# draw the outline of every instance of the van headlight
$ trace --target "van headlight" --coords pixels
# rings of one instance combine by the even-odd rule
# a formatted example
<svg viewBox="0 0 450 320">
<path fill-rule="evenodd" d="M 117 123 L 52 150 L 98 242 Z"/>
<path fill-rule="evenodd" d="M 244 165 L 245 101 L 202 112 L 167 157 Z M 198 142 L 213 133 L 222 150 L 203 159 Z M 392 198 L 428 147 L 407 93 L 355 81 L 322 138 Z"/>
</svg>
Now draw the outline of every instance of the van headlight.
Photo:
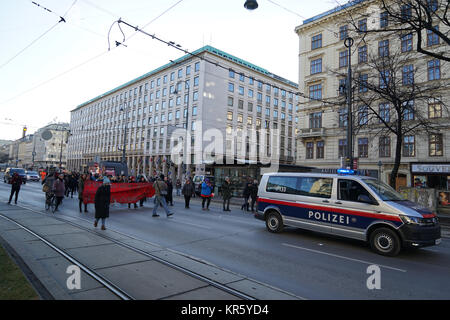
<svg viewBox="0 0 450 320">
<path fill-rule="evenodd" d="M 422 225 L 422 219 L 417 217 L 402 215 L 400 217 L 402 221 L 406 224 Z"/>
</svg>

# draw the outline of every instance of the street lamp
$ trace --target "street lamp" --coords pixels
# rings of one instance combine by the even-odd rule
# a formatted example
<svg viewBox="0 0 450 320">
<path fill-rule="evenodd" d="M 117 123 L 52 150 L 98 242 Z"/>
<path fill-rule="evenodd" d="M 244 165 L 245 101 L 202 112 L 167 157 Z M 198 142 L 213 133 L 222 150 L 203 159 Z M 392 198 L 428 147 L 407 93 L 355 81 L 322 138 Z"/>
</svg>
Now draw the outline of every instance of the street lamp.
<svg viewBox="0 0 450 320">
<path fill-rule="evenodd" d="M 347 132 L 347 158 L 349 163 L 348 165 L 352 170 L 353 166 L 353 138 L 352 133 L 353 129 L 352 104 L 352 86 L 351 82 L 352 78 L 351 59 L 351 48 L 354 42 L 353 38 L 348 37 L 344 40 L 344 44 L 348 49 L 348 71 L 346 84 L 347 86 L 347 100 L 348 108 L 347 113 L 348 117 Z"/>
<path fill-rule="evenodd" d="M 257 8 L 258 8 L 258 4 L 256 0 L 246 0 L 246 1 L 244 5 L 245 8 L 249 10 L 253 10 Z"/>
</svg>

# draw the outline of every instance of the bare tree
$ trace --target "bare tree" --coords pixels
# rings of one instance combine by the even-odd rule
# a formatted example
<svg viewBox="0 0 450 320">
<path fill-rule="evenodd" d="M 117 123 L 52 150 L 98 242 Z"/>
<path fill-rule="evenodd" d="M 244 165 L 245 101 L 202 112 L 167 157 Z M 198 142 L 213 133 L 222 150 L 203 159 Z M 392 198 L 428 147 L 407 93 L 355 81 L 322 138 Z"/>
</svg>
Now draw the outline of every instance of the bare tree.
<svg viewBox="0 0 450 320">
<path fill-rule="evenodd" d="M 363 21 L 364 18 L 369 18 L 372 13 L 368 12 L 360 15 L 355 19 L 350 11 L 350 23 L 355 31 L 360 34 L 381 33 L 388 35 L 396 34 L 401 37 L 412 33 L 415 40 L 417 52 L 442 60 L 450 62 L 450 0 L 379 0 L 380 5 L 379 24 L 374 28 L 367 28 L 367 26 Z M 435 46 L 443 42 L 445 46 Z M 360 0 L 356 0 L 359 2 L 365 2 Z"/>
<path fill-rule="evenodd" d="M 391 136 L 395 137 L 394 167 L 391 173 L 389 184 L 395 188 L 398 171 L 401 163 L 403 142 L 405 137 L 426 133 L 430 134 L 440 132 L 441 122 L 429 118 L 429 103 L 435 103 L 440 107 L 442 117 L 448 114 L 445 101 L 439 95 L 450 86 L 447 80 L 428 81 L 428 73 L 427 64 L 422 64 L 420 59 L 413 59 L 417 52 L 405 53 L 400 50 L 383 56 L 369 54 L 366 63 L 358 64 L 352 79 L 354 94 L 353 108 L 354 128 L 354 135 L 360 132 L 368 131 L 381 139 L 390 139 Z M 345 78 L 346 74 L 338 74 L 339 77 Z M 413 62 L 421 64 L 413 66 Z"/>
</svg>

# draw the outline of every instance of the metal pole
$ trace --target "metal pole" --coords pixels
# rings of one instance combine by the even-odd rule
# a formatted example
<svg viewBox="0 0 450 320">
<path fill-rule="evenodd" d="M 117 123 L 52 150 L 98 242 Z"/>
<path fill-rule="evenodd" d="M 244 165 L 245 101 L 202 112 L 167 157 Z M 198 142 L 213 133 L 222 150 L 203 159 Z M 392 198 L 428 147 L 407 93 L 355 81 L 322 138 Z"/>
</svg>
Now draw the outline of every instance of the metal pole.
<svg viewBox="0 0 450 320">
<path fill-rule="evenodd" d="M 190 90 L 190 83 L 187 88 L 188 97 L 187 101 L 186 118 L 186 128 L 185 155 L 185 162 L 186 166 L 185 179 L 189 176 L 187 176 L 188 172 L 188 143 L 189 117 L 189 108 Z M 186 85 L 186 80 L 185 82 L 185 87 Z"/>
<path fill-rule="evenodd" d="M 347 109 L 348 114 L 347 135 L 347 153 L 348 165 L 352 170 L 353 166 L 353 137 L 352 133 L 353 129 L 352 102 L 352 80 L 351 57 L 351 48 L 354 42 L 353 38 L 347 37 L 344 42 L 345 45 L 348 49 L 348 71 L 346 84 L 347 86 L 347 97 L 348 111 Z"/>
<path fill-rule="evenodd" d="M 126 108 L 125 117 L 125 124 L 124 137 L 122 153 L 122 163 L 125 164 L 126 164 L 126 144 L 127 134 L 128 116 L 128 105 Z M 124 112 L 125 110 L 125 109 L 123 110 Z"/>
</svg>

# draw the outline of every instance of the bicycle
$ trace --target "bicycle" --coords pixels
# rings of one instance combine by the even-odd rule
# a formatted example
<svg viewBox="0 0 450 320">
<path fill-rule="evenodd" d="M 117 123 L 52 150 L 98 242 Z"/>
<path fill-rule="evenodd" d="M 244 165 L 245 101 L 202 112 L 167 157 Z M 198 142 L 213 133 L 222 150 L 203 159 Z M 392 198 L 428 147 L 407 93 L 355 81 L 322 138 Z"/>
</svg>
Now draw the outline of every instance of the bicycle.
<svg viewBox="0 0 450 320">
<path fill-rule="evenodd" d="M 50 194 L 46 194 L 46 198 L 45 209 L 48 211 L 50 208 L 53 214 L 54 213 L 56 209 L 56 197 L 54 193 L 48 193 Z"/>
</svg>

